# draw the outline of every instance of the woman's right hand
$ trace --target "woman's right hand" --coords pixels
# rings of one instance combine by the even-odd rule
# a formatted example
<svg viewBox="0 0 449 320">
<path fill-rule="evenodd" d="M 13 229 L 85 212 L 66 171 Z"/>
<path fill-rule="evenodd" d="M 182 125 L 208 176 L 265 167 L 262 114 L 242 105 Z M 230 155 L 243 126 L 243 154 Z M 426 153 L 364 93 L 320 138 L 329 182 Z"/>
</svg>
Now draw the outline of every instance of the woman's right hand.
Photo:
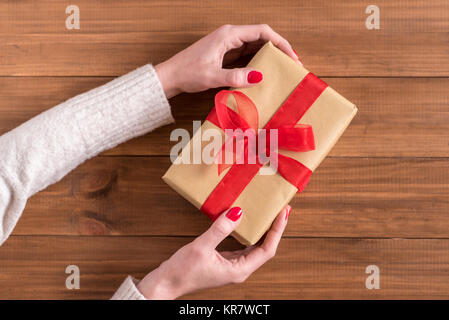
<svg viewBox="0 0 449 320">
<path fill-rule="evenodd" d="M 287 40 L 274 31 L 268 25 L 262 24 L 260 25 L 245 25 L 239 26 L 225 25 L 204 37 L 166 61 L 158 64 L 155 68 L 164 89 L 166 96 L 170 98 L 182 92 L 198 92 L 217 87 L 246 87 L 254 85 L 260 82 L 264 76 L 259 71 L 249 68 L 241 68 L 227 69 L 223 68 L 224 59 L 228 64 L 241 56 L 253 53 L 265 42 L 270 41 L 294 60 L 300 63 L 297 55 Z M 231 50 L 234 55 L 225 55 Z"/>
<path fill-rule="evenodd" d="M 220 216 L 207 231 L 190 243 L 178 250 L 175 254 L 146 276 L 138 283 L 137 288 L 148 299 L 173 299 L 191 292 L 201 289 L 216 287 L 231 283 L 239 283 L 244 281 L 256 270 L 275 255 L 280 240 L 287 223 L 288 217 L 291 211 L 291 206 L 286 206 L 276 218 L 262 243 L 236 251 L 217 252 L 216 248 L 240 223 L 243 212 L 239 207 L 232 208 Z"/>
</svg>

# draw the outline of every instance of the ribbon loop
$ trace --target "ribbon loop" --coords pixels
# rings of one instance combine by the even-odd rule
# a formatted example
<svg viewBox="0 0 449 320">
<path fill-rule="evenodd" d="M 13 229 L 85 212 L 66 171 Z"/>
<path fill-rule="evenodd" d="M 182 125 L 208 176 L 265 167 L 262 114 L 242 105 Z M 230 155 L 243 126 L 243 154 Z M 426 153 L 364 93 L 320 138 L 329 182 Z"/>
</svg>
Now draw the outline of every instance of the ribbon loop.
<svg viewBox="0 0 449 320">
<path fill-rule="evenodd" d="M 326 88 L 327 84 L 309 72 L 293 91 L 270 120 L 264 127 L 267 131 L 275 128 L 278 132 L 278 148 L 299 152 L 309 151 L 315 149 L 313 130 L 310 125 L 297 125 L 298 122 Z M 231 206 L 264 164 L 257 158 L 256 164 L 248 163 L 241 164 L 236 162 L 237 157 L 233 155 L 231 164 L 222 163 L 218 165 L 219 174 L 226 168 L 230 168 L 202 205 L 201 211 L 214 220 L 225 210 Z M 215 106 L 206 119 L 223 130 L 230 129 L 235 130 L 240 129 L 244 132 L 248 129 L 254 129 L 259 140 L 258 127 L 259 115 L 256 107 L 249 97 L 238 91 L 223 90 L 217 93 L 215 100 Z M 263 147 L 258 146 L 258 153 L 269 150 L 276 153 L 277 161 L 277 172 L 285 179 L 297 188 L 299 193 L 303 190 L 311 177 L 312 171 L 297 160 L 278 153 L 270 148 L 271 144 L 269 140 L 270 132 L 266 132 L 267 144 Z M 226 141 L 219 153 L 219 158 L 223 159 L 224 151 L 239 152 L 233 148 L 235 137 Z M 255 151 L 248 147 L 248 139 L 246 139 L 243 155 L 245 157 Z M 235 111 L 227 105 L 231 94 L 234 98 L 236 106 Z M 228 151 L 229 147 L 224 150 L 226 144 L 233 146 Z"/>
<path fill-rule="evenodd" d="M 285 126 L 278 128 L 278 148 L 283 149 L 300 152 L 310 151 L 315 149 L 315 145 L 313 131 L 311 125 L 305 125 L 301 124 L 294 127 L 287 127 Z"/>
<path fill-rule="evenodd" d="M 257 108 L 250 98 L 241 92 L 237 91 L 222 90 L 215 95 L 215 105 L 216 115 L 219 125 L 226 133 L 226 140 L 217 156 L 218 164 L 218 174 L 220 174 L 226 169 L 236 163 L 240 164 L 245 163 L 251 163 L 256 153 L 257 145 L 259 153 L 263 152 L 268 155 L 272 153 L 270 146 L 270 139 L 271 135 L 268 131 L 265 136 L 265 146 L 261 146 L 255 141 L 261 136 L 255 133 L 258 129 L 258 112 Z M 271 127 L 266 131 L 277 130 L 278 148 L 299 152 L 311 151 L 315 149 L 314 137 L 312 127 L 309 125 L 300 124 L 294 126 L 288 125 L 275 128 Z M 236 112 L 228 106 L 230 96 L 234 97 L 237 111 Z M 237 146 L 244 138 L 244 149 L 238 149 Z M 253 143 L 248 144 L 254 134 L 257 139 L 250 141 Z M 230 135 L 229 130 L 233 131 Z"/>
<path fill-rule="evenodd" d="M 250 128 L 257 130 L 258 126 L 258 111 L 251 99 L 241 92 L 237 91 L 222 90 L 215 95 L 215 105 L 216 113 L 221 129 L 231 129 L 233 130 L 240 129 L 244 131 Z M 228 107 L 228 99 L 231 95 L 234 97 L 237 109 L 237 112 Z"/>
</svg>

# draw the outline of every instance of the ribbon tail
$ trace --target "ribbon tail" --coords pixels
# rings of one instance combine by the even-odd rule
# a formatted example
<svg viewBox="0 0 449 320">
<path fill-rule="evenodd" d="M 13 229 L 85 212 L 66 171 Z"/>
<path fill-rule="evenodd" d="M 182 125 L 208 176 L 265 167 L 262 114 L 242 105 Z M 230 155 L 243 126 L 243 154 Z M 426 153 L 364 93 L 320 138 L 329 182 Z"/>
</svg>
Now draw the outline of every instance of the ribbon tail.
<svg viewBox="0 0 449 320">
<path fill-rule="evenodd" d="M 311 178 L 312 172 L 311 170 L 298 161 L 289 157 L 285 156 L 281 154 L 278 154 L 278 172 L 281 176 L 292 184 L 297 188 L 299 193 L 303 191 Z"/>
</svg>

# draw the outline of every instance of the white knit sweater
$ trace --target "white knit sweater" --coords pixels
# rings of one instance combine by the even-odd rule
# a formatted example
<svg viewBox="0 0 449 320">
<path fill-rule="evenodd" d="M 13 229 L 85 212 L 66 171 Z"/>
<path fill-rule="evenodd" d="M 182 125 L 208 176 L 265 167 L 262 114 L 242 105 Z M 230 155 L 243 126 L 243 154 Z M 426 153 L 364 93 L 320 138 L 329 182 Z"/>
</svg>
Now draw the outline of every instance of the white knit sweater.
<svg viewBox="0 0 449 320">
<path fill-rule="evenodd" d="M 173 122 L 170 107 L 156 73 L 152 65 L 146 65 L 93 90 L 75 97 L 39 115 L 0 137 L 0 245 L 7 239 L 20 217 L 29 197 L 50 185 L 58 181 L 77 166 L 100 153 L 132 138 L 148 133 L 156 128 Z M 113 297 L 113 299 L 144 299 L 143 295 L 135 288 L 136 279 L 128 277 Z"/>
</svg>

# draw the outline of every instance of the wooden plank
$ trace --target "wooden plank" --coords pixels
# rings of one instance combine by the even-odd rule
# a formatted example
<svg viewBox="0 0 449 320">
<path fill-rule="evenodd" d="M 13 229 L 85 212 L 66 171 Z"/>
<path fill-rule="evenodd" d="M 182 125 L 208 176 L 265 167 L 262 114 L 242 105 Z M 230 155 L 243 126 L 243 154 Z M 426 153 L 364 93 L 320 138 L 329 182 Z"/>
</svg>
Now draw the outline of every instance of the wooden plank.
<svg viewBox="0 0 449 320">
<path fill-rule="evenodd" d="M 449 92 L 449 58 L 448 51 L 449 3 L 445 0 L 407 2 L 380 0 L 375 3 L 381 8 L 381 30 L 366 30 L 365 25 L 367 3 L 359 0 L 337 1 L 308 0 L 250 1 L 155 1 L 133 0 L 97 1 L 77 0 L 81 13 L 81 30 L 65 30 L 66 4 L 57 0 L 21 1 L 0 1 L 0 77 L 0 118 L 0 135 L 54 105 L 146 63 L 163 61 L 222 24 L 267 23 L 291 41 L 306 66 L 317 74 L 359 107 L 359 113 L 331 154 L 317 171 L 305 192 L 292 200 L 294 211 L 276 257 L 243 284 L 194 293 L 182 298 L 199 299 L 373 299 L 424 298 L 448 299 L 449 194 Z M 31 198 L 14 234 L 0 249 L 0 299 L 108 299 L 128 273 L 140 278 L 208 227 L 210 221 L 159 179 L 169 166 L 169 132 L 179 127 L 191 130 L 192 120 L 203 120 L 210 109 L 216 90 L 207 93 L 177 96 L 171 102 L 177 123 L 126 143 L 84 164 L 61 181 Z M 67 290 L 65 268 L 72 263 L 81 268 L 81 290 Z M 372 264 L 379 266 L 381 273 L 381 290 L 367 290 L 365 267 Z M 222 249 L 240 248 L 234 239 L 227 239 Z"/>
<path fill-rule="evenodd" d="M 289 236 L 314 237 L 396 237 L 419 238 L 449 238 L 449 159 L 339 158 L 327 158 L 314 174 L 306 190 L 292 201 L 293 210 L 286 233 Z M 209 225 L 209 220 L 162 181 L 161 177 L 170 164 L 168 157 L 97 157 L 87 162 L 61 181 L 31 198 L 14 232 L 18 235 L 163 235 L 191 236 L 201 234 Z"/>
<path fill-rule="evenodd" d="M 449 289 L 447 285 L 449 257 L 449 240 L 377 239 L 311 239 L 283 238 L 276 256 L 250 277 L 245 283 L 202 291 L 183 297 L 193 299 L 352 299 L 449 298 Z M 13 237 L 0 248 L 0 299 L 108 299 L 128 274 L 141 278 L 182 246 L 193 239 L 190 238 L 138 237 Z M 79 290 L 67 290 L 65 286 L 65 268 L 73 264 L 79 266 L 81 275 Z M 380 290 L 368 290 L 365 286 L 367 265 L 378 265 L 380 272 Z M 239 247 L 232 238 L 222 244 L 221 249 L 233 249 Z"/>
<path fill-rule="evenodd" d="M 208 31 L 211 24 L 222 25 L 228 23 L 230 18 L 242 24 L 255 24 L 264 21 L 268 24 L 276 23 L 281 29 L 287 29 L 293 26 L 304 30 L 316 32 L 325 31 L 365 31 L 365 18 L 369 14 L 365 14 L 366 2 L 358 0 L 337 1 L 313 0 L 280 0 L 275 2 L 268 0 L 250 0 L 246 2 L 230 0 L 225 3 L 218 3 L 213 0 L 198 0 L 194 1 L 182 0 L 168 2 L 163 0 L 150 1 L 142 0 L 126 0 L 100 1 L 78 0 L 77 4 L 81 13 L 81 30 L 86 32 L 183 31 L 187 29 L 194 31 Z M 0 2 L 0 33 L 52 33 L 65 30 L 66 4 L 56 0 L 43 0 L 38 4 L 31 0 L 16 1 L 7 0 Z M 445 0 L 435 0 L 430 3 L 423 0 L 415 0 L 411 3 L 406 1 L 396 1 L 380 0 L 375 3 L 381 9 L 381 26 L 392 31 L 416 32 L 420 31 L 435 32 L 442 32 L 449 27 L 449 22 L 446 18 L 448 5 Z"/>
<path fill-rule="evenodd" d="M 236 24 L 267 23 L 289 40 L 297 50 L 306 66 L 319 75 L 340 76 L 449 76 L 449 57 L 447 50 L 449 19 L 448 1 L 443 0 L 429 1 L 417 0 L 413 2 L 380 0 L 376 2 L 381 11 L 381 30 L 367 30 L 365 24 L 367 3 L 359 0 L 345 1 L 322 1 L 308 0 L 299 2 L 290 0 L 272 2 L 268 0 L 254 1 L 254 5 L 236 0 L 223 2 L 209 1 L 180 1 L 172 2 L 133 0 L 106 2 L 79 0 L 77 4 L 81 11 L 81 30 L 68 30 L 64 27 L 67 16 L 65 10 L 66 4 L 51 0 L 40 1 L 38 5 L 30 0 L 17 2 L 11 0 L 0 3 L 0 75 L 66 75 L 112 76 L 119 75 L 149 61 L 161 62 L 219 26 L 227 23 Z"/>
<path fill-rule="evenodd" d="M 323 78 L 329 84 L 359 107 L 359 112 L 341 139 L 332 151 L 330 156 L 420 157 L 449 157 L 449 93 L 446 89 L 449 85 L 449 79 L 433 78 L 420 79 L 412 78 Z M 0 134 L 8 131 L 41 112 L 75 95 L 108 82 L 111 78 L 8 78 L 0 78 Z M 168 155 L 175 142 L 169 142 L 170 132 L 176 128 L 184 128 L 192 132 L 192 120 L 204 120 L 211 107 L 216 89 L 204 93 L 179 95 L 171 100 L 176 124 L 164 127 L 140 138 L 132 140 L 104 154 L 111 155 Z"/>
</svg>

